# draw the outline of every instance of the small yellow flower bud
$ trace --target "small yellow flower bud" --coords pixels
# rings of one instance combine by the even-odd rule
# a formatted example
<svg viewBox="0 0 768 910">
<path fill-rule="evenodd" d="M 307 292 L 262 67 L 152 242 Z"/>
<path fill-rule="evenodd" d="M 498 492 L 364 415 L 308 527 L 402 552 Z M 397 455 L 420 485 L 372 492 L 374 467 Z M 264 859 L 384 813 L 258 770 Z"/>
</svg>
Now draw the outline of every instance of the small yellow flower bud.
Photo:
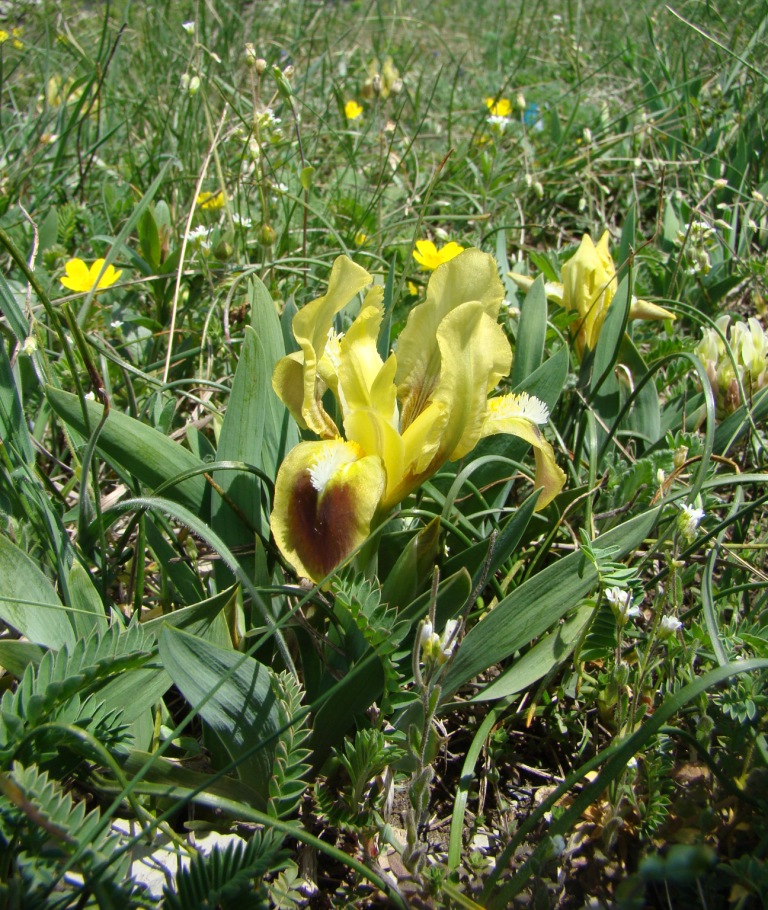
<svg viewBox="0 0 768 910">
<path fill-rule="evenodd" d="M 180 82 L 182 90 L 191 96 L 193 96 L 197 94 L 200 88 L 201 83 L 199 77 L 196 75 L 190 77 L 187 73 L 182 75 Z"/>
<path fill-rule="evenodd" d="M 213 253 L 216 259 L 220 261 L 226 261 L 230 259 L 234 253 L 234 249 L 231 243 L 225 240 L 221 240 L 214 249 Z"/>
<path fill-rule="evenodd" d="M 264 223 L 259 230 L 257 237 L 259 243 L 266 247 L 272 246 L 276 239 L 276 232 L 269 224 Z"/>
<path fill-rule="evenodd" d="M 685 464 L 688 454 L 688 447 L 683 445 L 678 447 L 675 451 L 673 457 L 673 461 L 675 469 L 680 469 Z"/>
<path fill-rule="evenodd" d="M 246 65 L 250 68 L 255 67 L 257 59 L 256 50 L 254 44 L 249 42 L 245 44 L 244 56 Z"/>
</svg>

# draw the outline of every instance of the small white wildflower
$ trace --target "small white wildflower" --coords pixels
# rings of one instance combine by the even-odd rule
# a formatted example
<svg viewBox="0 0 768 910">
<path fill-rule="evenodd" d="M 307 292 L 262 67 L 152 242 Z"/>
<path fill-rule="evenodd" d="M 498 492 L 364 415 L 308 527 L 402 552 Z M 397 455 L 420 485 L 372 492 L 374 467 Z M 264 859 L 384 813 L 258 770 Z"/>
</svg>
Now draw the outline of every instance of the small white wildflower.
<svg viewBox="0 0 768 910">
<path fill-rule="evenodd" d="M 201 225 L 189 231 L 186 236 L 186 240 L 190 244 L 197 246 L 206 241 L 207 241 L 209 234 L 209 228 Z"/>
<path fill-rule="evenodd" d="M 110 323 L 110 327 L 114 329 L 119 329 L 123 326 L 123 321 L 121 320 L 112 320 Z"/>
<path fill-rule="evenodd" d="M 440 638 L 440 653 L 438 656 L 438 662 L 443 663 L 449 659 L 455 647 L 457 641 L 457 637 L 455 631 L 458 625 L 458 620 L 448 620 Z"/>
<path fill-rule="evenodd" d="M 705 511 L 702 509 L 687 504 L 683 506 L 678 518 L 678 529 L 681 535 L 689 542 L 695 537 L 698 526 L 705 516 Z"/>
<path fill-rule="evenodd" d="M 232 219 L 235 224 L 246 229 L 252 227 L 252 219 L 247 216 L 243 216 L 236 212 L 232 213 Z"/>
<path fill-rule="evenodd" d="M 84 398 L 87 400 L 91 401 L 95 401 L 96 399 L 95 393 L 92 391 L 90 391 L 85 394 Z"/>
<path fill-rule="evenodd" d="M 194 34 L 195 28 L 195 24 L 194 20 L 190 20 L 182 23 L 182 29 L 189 34 Z"/>
<path fill-rule="evenodd" d="M 187 243 L 195 249 L 204 252 L 211 250 L 212 244 L 210 237 L 210 229 L 202 225 L 190 230 L 186 236 Z"/>
<path fill-rule="evenodd" d="M 498 115 L 491 115 L 487 117 L 487 121 L 491 128 L 495 129 L 502 134 L 510 121 L 509 117 Z"/>
<path fill-rule="evenodd" d="M 638 765 L 638 761 L 636 756 L 632 756 L 627 763 L 627 768 L 633 770 L 637 769 Z"/>
<path fill-rule="evenodd" d="M 423 646 L 429 641 L 433 633 L 433 628 L 432 624 L 429 620 L 425 620 L 422 625 L 421 629 L 420 640 L 420 644 Z"/>
<path fill-rule="evenodd" d="M 640 615 L 640 611 L 639 606 L 633 603 L 633 596 L 631 591 L 614 586 L 605 590 L 605 594 L 606 598 L 613 608 L 620 625 L 624 625 L 629 619 Z"/>
<path fill-rule="evenodd" d="M 674 635 L 683 627 L 683 623 L 678 619 L 676 617 L 667 615 L 662 618 L 659 625 L 659 636 L 663 638 L 667 638 Z"/>
</svg>

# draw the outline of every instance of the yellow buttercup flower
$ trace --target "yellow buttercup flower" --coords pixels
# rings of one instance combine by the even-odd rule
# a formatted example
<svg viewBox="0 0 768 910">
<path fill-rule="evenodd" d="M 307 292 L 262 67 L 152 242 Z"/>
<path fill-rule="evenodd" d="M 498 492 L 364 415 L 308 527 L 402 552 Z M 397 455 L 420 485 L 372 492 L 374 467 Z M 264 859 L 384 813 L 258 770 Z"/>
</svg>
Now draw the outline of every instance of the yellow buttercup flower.
<svg viewBox="0 0 768 910">
<path fill-rule="evenodd" d="M 346 118 L 350 120 L 354 120 L 361 116 L 363 112 L 363 108 L 356 100 L 348 100 L 345 105 L 344 110 Z"/>
<path fill-rule="evenodd" d="M 293 319 L 293 331 L 301 350 L 278 361 L 272 385 L 301 427 L 318 435 L 321 441 L 300 443 L 287 455 L 277 475 L 271 526 L 279 549 L 300 574 L 319 581 L 349 556 L 396 505 L 449 461 L 463 458 L 485 435 L 510 433 L 533 444 L 536 464 L 536 486 L 543 488 L 537 506 L 544 508 L 562 488 L 565 477 L 539 427 L 549 419 L 546 405 L 531 396 L 510 394 L 488 399 L 489 394 L 509 371 L 512 359 L 509 342 L 497 319 L 504 294 L 493 257 L 471 248 L 436 269 L 428 282 L 425 301 L 412 309 L 395 351 L 383 361 L 376 346 L 383 315 L 383 287 L 370 287 L 358 314 L 345 334 L 336 335 L 333 317 L 372 282 L 368 272 L 343 255 L 333 264 L 327 293 L 303 307 Z M 336 398 L 344 436 L 322 401 L 328 390 Z"/>
<path fill-rule="evenodd" d="M 197 197 L 196 202 L 199 207 L 204 210 L 214 210 L 221 209 L 225 203 L 225 197 L 223 191 L 216 193 L 206 191 L 201 193 Z"/>
<path fill-rule="evenodd" d="M 451 260 L 465 249 L 455 241 L 451 241 L 444 246 L 439 251 L 432 241 L 426 240 L 416 241 L 415 248 L 413 255 L 414 260 L 423 268 L 431 271 L 435 269 L 440 265 Z"/>
<path fill-rule="evenodd" d="M 545 291 L 548 299 L 563 306 L 566 310 L 576 312 L 579 318 L 575 320 L 571 328 L 578 355 L 582 357 L 585 349 L 594 350 L 606 315 L 618 287 L 615 265 L 609 251 L 610 233 L 606 230 L 596 246 L 589 235 L 584 235 L 577 251 L 561 268 L 562 282 L 545 282 Z M 629 319 L 661 320 L 675 319 L 675 315 L 662 307 L 633 297 L 629 313 Z M 525 291 L 529 290 L 535 279 L 512 272 L 509 276 Z"/>
<path fill-rule="evenodd" d="M 512 105 L 508 99 L 502 98 L 497 100 L 493 97 L 488 97 L 484 100 L 488 108 L 491 116 L 498 117 L 510 117 L 512 112 Z"/>
<path fill-rule="evenodd" d="M 65 262 L 65 276 L 60 278 L 60 282 L 65 288 L 77 292 L 86 293 L 92 290 L 102 291 L 115 283 L 122 274 L 122 270 L 117 270 L 110 264 L 101 275 L 105 259 L 100 257 L 89 267 L 82 259 L 74 258 Z"/>
</svg>

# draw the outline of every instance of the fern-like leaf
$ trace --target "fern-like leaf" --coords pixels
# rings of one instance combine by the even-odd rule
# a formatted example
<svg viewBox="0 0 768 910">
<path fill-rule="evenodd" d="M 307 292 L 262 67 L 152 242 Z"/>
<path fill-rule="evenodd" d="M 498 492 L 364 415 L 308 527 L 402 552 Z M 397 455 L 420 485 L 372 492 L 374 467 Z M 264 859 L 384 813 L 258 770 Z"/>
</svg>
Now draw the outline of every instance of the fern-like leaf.
<svg viewBox="0 0 768 910">
<path fill-rule="evenodd" d="M 303 691 L 293 675 L 287 672 L 273 675 L 272 687 L 277 699 L 283 728 L 277 742 L 272 776 L 269 783 L 268 813 L 277 818 L 284 818 L 295 813 L 307 788 L 306 777 L 311 767 L 306 761 L 311 751 L 302 746 L 310 734 L 306 716 L 297 719 L 302 708 Z"/>
<path fill-rule="evenodd" d="M 37 667 L 29 664 L 14 692 L 6 691 L 0 701 L 0 768 L 6 768 L 13 757 L 43 765 L 59 754 L 60 742 L 46 743 L 38 739 L 34 742 L 35 753 L 16 754 L 19 743 L 34 728 L 45 723 L 56 722 L 76 725 L 88 730 L 108 748 L 115 748 L 124 738 L 125 731 L 120 719 L 121 712 L 106 712 L 98 698 L 98 688 L 111 678 L 127 670 L 140 667 L 150 658 L 152 651 L 151 641 L 142 628 L 135 623 L 122 630 L 116 623 L 103 632 L 95 632 L 87 638 L 76 641 L 71 651 L 66 646 L 58 652 L 47 651 Z"/>
<path fill-rule="evenodd" d="M 408 631 L 409 623 L 398 619 L 397 609 L 381 601 L 379 587 L 364 577 L 343 573 L 335 580 L 333 590 L 337 605 L 349 614 L 368 645 L 375 651 L 381 661 L 384 674 L 384 691 L 382 697 L 382 709 L 387 713 L 391 696 L 400 691 L 400 676 L 393 658 L 398 646 Z"/>
<path fill-rule="evenodd" d="M 375 782 L 385 769 L 403 757 L 404 751 L 398 747 L 387 743 L 383 732 L 373 729 L 362 729 L 357 731 L 354 741 L 346 741 L 342 752 L 336 751 L 337 759 L 346 772 L 347 779 L 341 786 L 336 800 L 332 795 L 328 784 L 318 783 L 314 789 L 318 813 L 326 817 L 331 825 L 347 831 L 359 832 L 376 824 L 376 805 L 381 793 Z"/>
<path fill-rule="evenodd" d="M 13 850 L 11 867 L 24 886 L 24 906 L 38 905 L 54 889 L 74 892 L 73 903 L 86 904 L 88 894 L 97 890 L 120 906 L 135 906 L 133 899 L 135 887 L 128 879 L 130 860 L 128 855 L 115 860 L 119 839 L 103 822 L 98 807 L 88 812 L 84 801 L 76 802 L 60 785 L 36 765 L 24 766 L 15 761 L 10 772 L 0 774 L 0 840 L 7 858 Z M 72 877 L 69 872 L 79 873 L 83 881 Z"/>
<path fill-rule="evenodd" d="M 260 880 L 267 871 L 278 871 L 284 867 L 287 854 L 281 850 L 283 837 L 278 831 L 255 832 L 249 842 L 230 843 L 223 849 L 216 847 L 207 855 L 200 854 L 192 859 L 189 866 L 179 871 L 175 883 L 175 890 L 164 888 L 163 910 L 260 910 L 270 907 L 267 893 Z"/>
</svg>

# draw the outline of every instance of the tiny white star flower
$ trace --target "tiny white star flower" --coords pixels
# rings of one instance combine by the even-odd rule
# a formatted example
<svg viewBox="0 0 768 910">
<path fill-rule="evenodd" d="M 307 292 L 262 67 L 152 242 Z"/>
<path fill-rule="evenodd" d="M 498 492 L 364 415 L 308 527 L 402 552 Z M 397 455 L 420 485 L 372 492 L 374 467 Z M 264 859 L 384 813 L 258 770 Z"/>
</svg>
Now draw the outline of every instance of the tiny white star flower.
<svg viewBox="0 0 768 910">
<path fill-rule="evenodd" d="M 182 29 L 189 34 L 193 34 L 195 29 L 195 22 L 192 20 L 182 23 Z"/>
</svg>

